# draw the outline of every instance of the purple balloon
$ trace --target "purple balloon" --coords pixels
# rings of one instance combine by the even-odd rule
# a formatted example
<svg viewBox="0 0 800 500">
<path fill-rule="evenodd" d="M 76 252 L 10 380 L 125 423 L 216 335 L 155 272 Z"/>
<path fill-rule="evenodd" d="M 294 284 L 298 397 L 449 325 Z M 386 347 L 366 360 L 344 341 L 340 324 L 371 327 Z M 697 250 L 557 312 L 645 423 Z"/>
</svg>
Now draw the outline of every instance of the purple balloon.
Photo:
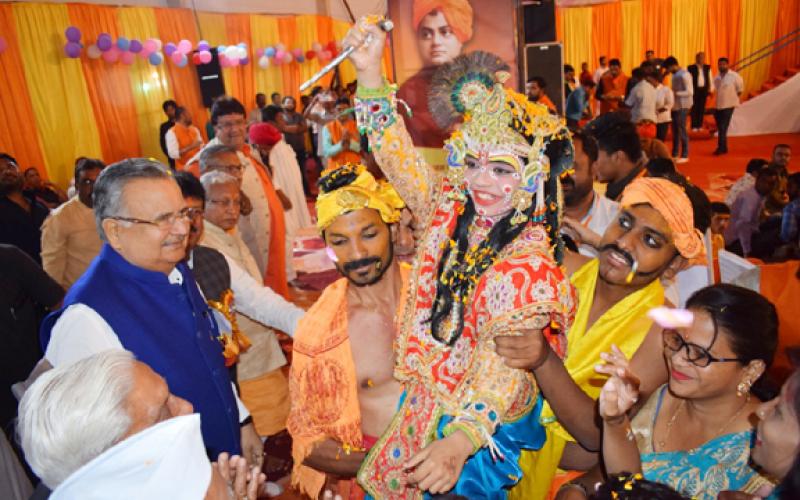
<svg viewBox="0 0 800 500">
<path fill-rule="evenodd" d="M 76 58 L 80 57 L 81 47 L 79 43 L 73 42 L 68 42 L 64 47 L 64 51 L 68 58 Z"/>
<path fill-rule="evenodd" d="M 79 42 L 81 37 L 81 33 L 79 29 L 75 26 L 71 26 L 66 29 L 65 33 L 66 39 L 70 42 Z"/>
<path fill-rule="evenodd" d="M 98 37 L 96 44 L 99 49 L 104 52 L 109 50 L 113 46 L 113 41 L 110 35 L 106 33 L 101 33 Z"/>
<path fill-rule="evenodd" d="M 164 46 L 164 53 L 167 57 L 171 57 L 173 53 L 177 50 L 177 46 L 174 43 L 170 42 Z"/>
<path fill-rule="evenodd" d="M 249 60 L 250 59 L 246 57 L 246 58 L 239 59 L 239 63 L 240 65 L 244 65 L 248 64 Z"/>
<path fill-rule="evenodd" d="M 208 42 L 204 40 L 201 40 L 198 44 L 197 48 L 198 52 L 209 51 L 210 51 L 210 46 Z"/>
<path fill-rule="evenodd" d="M 143 50 L 143 46 L 141 42 L 136 39 L 134 39 L 130 41 L 129 49 L 128 50 L 133 53 L 137 54 Z"/>
</svg>

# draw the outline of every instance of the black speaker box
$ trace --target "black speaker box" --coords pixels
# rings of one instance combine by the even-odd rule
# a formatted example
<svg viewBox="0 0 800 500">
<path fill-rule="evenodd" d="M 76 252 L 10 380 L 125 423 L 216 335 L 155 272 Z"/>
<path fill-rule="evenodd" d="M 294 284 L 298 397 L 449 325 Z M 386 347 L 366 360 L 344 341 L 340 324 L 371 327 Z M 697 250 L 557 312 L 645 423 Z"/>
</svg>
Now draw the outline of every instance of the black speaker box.
<svg viewBox="0 0 800 500">
<path fill-rule="evenodd" d="M 522 2 L 523 14 L 523 25 L 525 40 L 525 44 L 551 42 L 556 41 L 555 6 L 555 0 L 531 0 Z"/>
<path fill-rule="evenodd" d="M 542 77 L 546 83 L 545 93 L 555 105 L 559 114 L 563 115 L 565 106 L 563 64 L 562 45 L 556 41 L 551 43 L 529 44 L 525 46 L 524 70 L 526 82 L 536 76 Z"/>
<path fill-rule="evenodd" d="M 211 49 L 212 59 L 210 63 L 197 65 L 196 68 L 199 84 L 204 106 L 208 108 L 212 106 L 214 99 L 225 94 L 224 83 L 216 47 Z"/>
</svg>

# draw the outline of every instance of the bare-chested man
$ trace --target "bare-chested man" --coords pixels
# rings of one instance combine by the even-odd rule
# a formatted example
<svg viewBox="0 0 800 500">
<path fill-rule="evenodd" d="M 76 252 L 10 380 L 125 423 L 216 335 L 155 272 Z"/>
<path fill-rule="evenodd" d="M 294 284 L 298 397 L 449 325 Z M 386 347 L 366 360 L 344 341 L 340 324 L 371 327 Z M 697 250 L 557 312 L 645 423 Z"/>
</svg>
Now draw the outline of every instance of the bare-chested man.
<svg viewBox="0 0 800 500">
<path fill-rule="evenodd" d="M 319 180 L 320 194 L 317 200 L 318 228 L 321 232 L 329 255 L 344 278 L 329 286 L 300 322 L 295 334 L 290 382 L 291 407 L 288 428 L 293 438 L 293 454 L 295 461 L 292 483 L 311 498 L 318 498 L 326 483 L 347 499 L 346 488 L 355 488 L 355 481 L 334 481 L 354 478 L 369 448 L 387 427 L 396 410 L 403 387 L 393 378 L 394 360 L 395 316 L 403 294 L 407 271 L 394 259 L 393 244 L 403 202 L 390 185 L 377 182 L 362 165 L 347 164 Z"/>
</svg>

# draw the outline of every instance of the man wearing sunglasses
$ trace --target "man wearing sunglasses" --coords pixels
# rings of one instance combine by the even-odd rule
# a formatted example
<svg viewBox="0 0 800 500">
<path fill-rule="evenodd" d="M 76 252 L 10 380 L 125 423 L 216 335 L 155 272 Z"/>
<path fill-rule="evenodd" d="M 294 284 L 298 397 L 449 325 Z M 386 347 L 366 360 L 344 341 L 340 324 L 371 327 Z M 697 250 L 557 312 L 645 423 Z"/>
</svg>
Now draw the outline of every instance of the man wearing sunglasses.
<svg viewBox="0 0 800 500">
<path fill-rule="evenodd" d="M 175 394 L 189 401 L 201 415 L 203 439 L 210 456 L 215 457 L 222 452 L 262 458 L 262 444 L 234 390 L 223 359 L 217 325 L 184 260 L 192 208 L 188 208 L 180 189 L 167 168 L 153 160 L 128 159 L 109 166 L 98 177 L 94 187 L 93 200 L 97 229 L 104 243 L 99 255 L 72 287 L 63 302 L 64 307 L 45 318 L 40 332 L 45 358 L 52 366 L 64 366 L 108 349 L 126 349 L 165 379 Z"/>
<path fill-rule="evenodd" d="M 512 492 L 511 498 L 545 498 L 558 468 L 585 470 L 597 463 L 600 440 L 600 429 L 595 420 L 595 406 L 604 378 L 595 372 L 594 367 L 602 362 L 601 353 L 611 351 L 611 344 L 619 346 L 641 377 L 641 394 L 647 395 L 668 380 L 663 360 L 661 332 L 646 315 L 648 311 L 665 303 L 661 277 L 669 278 L 684 268 L 690 260 L 704 256 L 705 252 L 701 236 L 694 227 L 692 204 L 682 188 L 665 179 L 637 178 L 628 185 L 622 195 L 619 213 L 601 238 L 598 257 L 591 260 L 577 254 L 567 254 L 565 264 L 579 295 L 579 305 L 575 321 L 567 337 L 567 353 L 563 362 L 551 353 L 545 342 L 532 334 L 496 338 L 497 351 L 509 365 L 532 370 L 548 403 L 542 413 L 542 422 L 547 426 L 548 439 L 542 451 L 523 454 L 522 466 L 526 476 Z"/>
</svg>

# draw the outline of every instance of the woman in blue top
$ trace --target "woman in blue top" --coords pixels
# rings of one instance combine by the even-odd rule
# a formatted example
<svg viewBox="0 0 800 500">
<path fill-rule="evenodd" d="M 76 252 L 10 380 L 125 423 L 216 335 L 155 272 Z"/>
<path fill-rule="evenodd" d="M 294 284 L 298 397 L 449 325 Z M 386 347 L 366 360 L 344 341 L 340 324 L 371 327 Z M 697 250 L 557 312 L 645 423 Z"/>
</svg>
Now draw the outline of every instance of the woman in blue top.
<svg viewBox="0 0 800 500">
<path fill-rule="evenodd" d="M 689 299 L 686 310 L 667 310 L 650 314 L 663 328 L 664 355 L 670 375 L 668 383 L 653 394 L 629 421 L 628 413 L 638 400 L 638 379 L 629 371 L 628 362 L 619 350 L 603 355 L 607 364 L 596 369 L 611 376 L 603 388 L 599 401 L 599 410 L 603 423 L 603 458 L 607 473 L 642 472 L 646 479 L 669 485 L 683 495 L 700 500 L 716 499 L 719 492 L 727 490 L 756 493 L 770 482 L 749 465 L 753 429 L 750 420 L 761 404 L 759 380 L 773 358 L 777 343 L 777 316 L 774 306 L 759 294 L 733 285 L 721 284 L 699 290 Z"/>
</svg>

